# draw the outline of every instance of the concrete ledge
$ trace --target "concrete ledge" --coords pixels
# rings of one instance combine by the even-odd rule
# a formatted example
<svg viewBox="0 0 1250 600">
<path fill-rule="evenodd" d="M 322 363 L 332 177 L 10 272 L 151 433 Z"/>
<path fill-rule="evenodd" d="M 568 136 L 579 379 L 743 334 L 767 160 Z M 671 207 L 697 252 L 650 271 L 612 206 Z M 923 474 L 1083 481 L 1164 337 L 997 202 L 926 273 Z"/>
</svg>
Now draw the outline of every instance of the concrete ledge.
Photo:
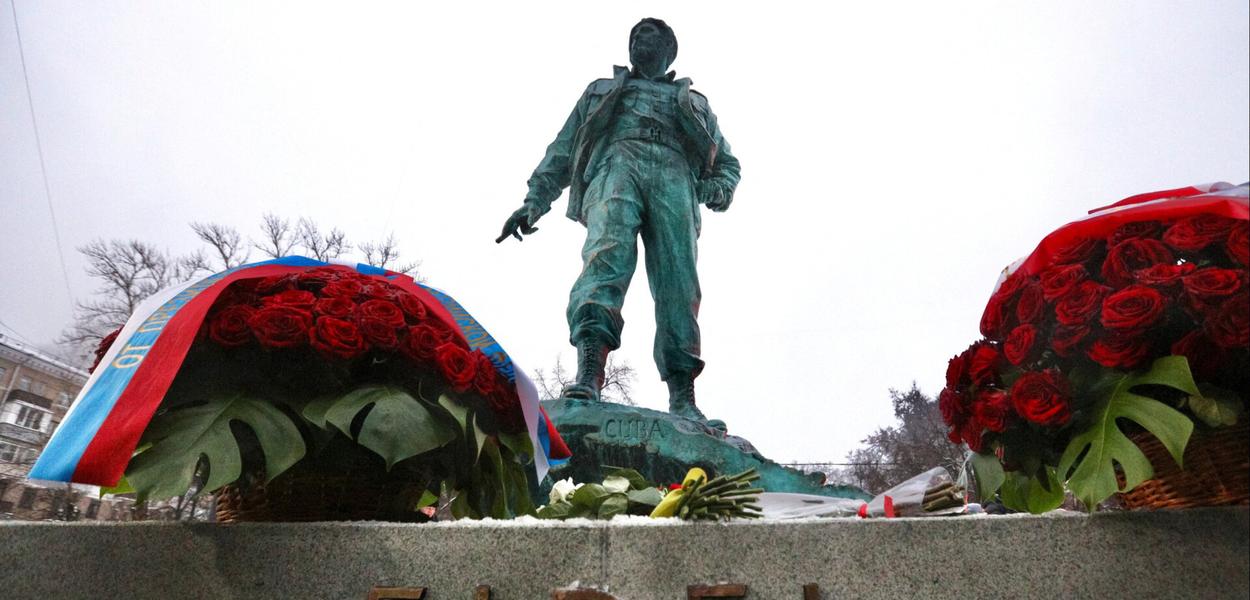
<svg viewBox="0 0 1250 600">
<path fill-rule="evenodd" d="M 492 585 L 495 599 L 550 599 L 552 589 L 575 582 L 605 587 L 619 599 L 685 599 L 687 584 L 746 583 L 751 599 L 801 599 L 803 584 L 819 584 L 823 598 L 1250 598 L 1250 512 L 1245 507 L 1157 513 L 1108 513 L 1089 516 L 943 518 L 878 521 L 840 520 L 731 524 L 519 525 L 508 523 L 419 525 L 352 523 L 218 525 L 151 523 L 112 524 L 0 523 L 0 596 L 11 599 L 197 598 L 365 600 L 372 585 L 428 587 L 427 600 L 468 599 L 478 584 Z"/>
</svg>

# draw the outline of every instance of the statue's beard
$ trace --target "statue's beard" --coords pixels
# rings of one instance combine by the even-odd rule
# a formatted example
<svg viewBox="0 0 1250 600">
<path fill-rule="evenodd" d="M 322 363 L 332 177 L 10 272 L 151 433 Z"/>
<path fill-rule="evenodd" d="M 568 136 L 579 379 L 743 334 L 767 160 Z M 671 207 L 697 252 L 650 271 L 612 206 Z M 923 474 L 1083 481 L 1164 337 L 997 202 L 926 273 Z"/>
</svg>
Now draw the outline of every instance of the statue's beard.
<svg viewBox="0 0 1250 600">
<path fill-rule="evenodd" d="M 631 48 L 630 53 L 631 64 L 636 67 L 643 65 L 653 65 L 663 61 L 661 54 L 663 49 L 653 46 L 641 44 L 636 44 Z"/>
</svg>

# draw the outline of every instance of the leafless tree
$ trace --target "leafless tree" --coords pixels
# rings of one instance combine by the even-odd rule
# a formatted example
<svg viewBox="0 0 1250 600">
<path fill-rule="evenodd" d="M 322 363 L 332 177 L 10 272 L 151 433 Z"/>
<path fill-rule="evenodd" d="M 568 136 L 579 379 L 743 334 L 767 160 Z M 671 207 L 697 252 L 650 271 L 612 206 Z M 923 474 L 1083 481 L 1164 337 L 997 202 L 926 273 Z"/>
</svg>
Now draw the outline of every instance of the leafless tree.
<svg viewBox="0 0 1250 600">
<path fill-rule="evenodd" d="M 600 391 L 602 400 L 636 407 L 636 402 L 632 397 L 632 386 L 637 377 L 635 369 L 626 361 L 617 362 L 614 355 L 610 354 L 606 363 L 604 384 Z M 542 400 L 553 400 L 561 397 L 564 389 L 575 381 L 576 377 L 566 371 L 558 355 L 554 365 L 548 373 L 542 369 L 535 369 L 535 383 Z"/>
<path fill-rule="evenodd" d="M 318 260 L 326 261 L 339 257 L 350 249 L 345 233 L 335 227 L 324 235 L 315 222 L 302 217 L 293 229 L 289 220 L 267 213 L 261 223 L 262 239 L 245 239 L 234 227 L 212 223 L 190 223 L 193 232 L 206 246 L 183 256 L 172 256 L 151 244 L 137 240 L 94 241 L 78 249 L 88 260 L 87 273 L 101 283 L 91 298 L 77 302 L 73 324 L 65 330 L 57 341 L 68 353 L 80 358 L 89 356 L 100 339 L 124 324 L 139 303 L 157 291 L 202 273 L 211 273 L 238 266 L 248 259 L 249 245 L 274 258 L 288 255 L 293 249 L 302 248 Z M 422 280 L 416 272 L 420 262 L 401 262 L 398 243 L 392 233 L 382 242 L 362 244 L 367 263 L 412 275 L 418 281 Z"/>
<path fill-rule="evenodd" d="M 302 217 L 298 222 L 295 233 L 295 238 L 300 246 L 309 252 L 314 259 L 325 262 L 337 258 L 351 249 L 351 245 L 347 243 L 345 233 L 337 228 L 333 228 L 327 233 L 323 235 L 315 222 Z"/>
<path fill-rule="evenodd" d="M 289 255 L 297 240 L 289 220 L 267 212 L 262 219 L 261 228 L 261 239 L 252 241 L 252 246 L 271 258 L 279 258 Z"/>
<path fill-rule="evenodd" d="M 891 389 L 890 394 L 897 423 L 892 426 L 880 428 L 861 441 L 865 445 L 847 454 L 848 465 L 839 478 L 850 482 L 872 493 L 879 493 L 911 477 L 934 467 L 943 467 L 953 474 L 961 468 L 964 456 L 963 448 L 950 443 L 946 436 L 946 428 L 935 400 L 924 395 L 913 382 L 911 389 L 905 392 Z"/>
<path fill-rule="evenodd" d="M 157 291 L 182 280 L 185 271 L 179 261 L 152 245 L 138 240 L 97 240 L 77 249 L 88 259 L 87 273 L 102 284 L 91 299 L 76 302 L 75 322 L 62 335 L 60 342 L 73 346 L 92 345 L 113 330 L 121 326 L 142 301 Z"/>
<path fill-rule="evenodd" d="M 377 243 L 367 242 L 362 244 L 358 247 L 364 254 L 366 263 L 381 268 L 385 268 L 395 272 L 411 275 L 420 282 L 425 279 L 415 275 L 422 261 L 399 262 L 400 254 L 394 234 L 390 232 L 385 239 Z"/>
<path fill-rule="evenodd" d="M 206 223 L 192 222 L 190 226 L 197 236 L 215 252 L 219 268 L 215 270 L 231 269 L 245 263 L 249 254 L 248 248 L 238 230 L 232 227 L 215 223 Z"/>
</svg>

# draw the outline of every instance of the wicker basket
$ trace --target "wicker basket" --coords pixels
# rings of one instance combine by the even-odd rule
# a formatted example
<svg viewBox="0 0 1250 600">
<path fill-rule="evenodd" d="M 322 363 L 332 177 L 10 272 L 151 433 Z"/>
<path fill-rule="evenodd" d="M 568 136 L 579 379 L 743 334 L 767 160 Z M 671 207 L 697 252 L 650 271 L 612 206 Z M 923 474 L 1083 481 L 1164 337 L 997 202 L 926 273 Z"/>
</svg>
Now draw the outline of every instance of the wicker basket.
<svg viewBox="0 0 1250 600">
<path fill-rule="evenodd" d="M 415 508 L 433 476 L 410 467 L 397 466 L 388 473 L 381 458 L 365 449 L 353 444 L 336 444 L 315 456 L 307 456 L 280 476 L 267 483 L 257 474 L 253 474 L 251 484 L 234 484 L 225 486 L 217 492 L 216 520 L 222 523 L 267 521 L 292 522 L 376 520 L 381 521 L 422 522 L 429 519 Z"/>
<path fill-rule="evenodd" d="M 1129 492 L 1119 494 L 1121 505 L 1129 509 L 1174 509 L 1213 506 L 1250 504 L 1250 422 L 1243 417 L 1236 426 L 1205 430 L 1195 429 L 1185 451 L 1184 470 L 1178 467 L 1164 446 L 1154 436 L 1147 433 L 1137 433 L 1130 438 L 1144 451 L 1154 468 L 1156 478 L 1145 481 Z"/>
</svg>

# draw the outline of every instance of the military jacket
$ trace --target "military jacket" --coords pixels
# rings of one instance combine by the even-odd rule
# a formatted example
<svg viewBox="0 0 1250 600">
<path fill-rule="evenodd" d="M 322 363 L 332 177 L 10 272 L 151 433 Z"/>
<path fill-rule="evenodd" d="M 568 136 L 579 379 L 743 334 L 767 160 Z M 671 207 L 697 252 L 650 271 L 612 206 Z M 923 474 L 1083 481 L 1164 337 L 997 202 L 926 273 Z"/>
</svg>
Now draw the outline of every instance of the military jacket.
<svg viewBox="0 0 1250 600">
<path fill-rule="evenodd" d="M 570 188 L 569 203 L 566 215 L 571 219 L 584 223 L 581 207 L 584 190 L 593 172 L 593 166 L 608 144 L 617 102 L 630 72 L 629 68 L 616 66 L 613 79 L 598 79 L 588 86 L 553 142 L 548 146 L 544 157 L 529 179 L 526 203 L 534 203 L 544 215 L 566 186 Z M 672 81 L 677 87 L 677 116 L 684 142 L 683 146 L 694 177 L 702 185 L 717 185 L 728 195 L 732 194 L 740 178 L 740 166 L 721 133 L 706 98 L 690 88 L 690 79 L 685 78 Z"/>
</svg>

